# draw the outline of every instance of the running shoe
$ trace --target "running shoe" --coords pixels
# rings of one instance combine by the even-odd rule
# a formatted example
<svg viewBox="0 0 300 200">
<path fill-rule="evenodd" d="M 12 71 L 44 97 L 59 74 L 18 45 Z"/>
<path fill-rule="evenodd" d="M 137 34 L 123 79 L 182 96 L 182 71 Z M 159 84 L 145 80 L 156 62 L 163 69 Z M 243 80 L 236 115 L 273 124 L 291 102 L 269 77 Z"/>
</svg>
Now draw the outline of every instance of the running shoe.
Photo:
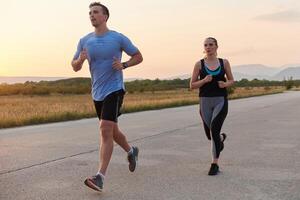
<svg viewBox="0 0 300 200">
<path fill-rule="evenodd" d="M 134 172 L 136 167 L 138 158 L 139 150 L 137 147 L 132 147 L 133 151 L 131 154 L 129 154 L 127 158 L 129 163 L 129 168 L 130 172 Z"/>
<path fill-rule="evenodd" d="M 103 188 L 103 179 L 100 174 L 93 176 L 88 178 L 84 181 L 85 185 L 94 190 L 100 192 L 102 192 Z"/>
</svg>

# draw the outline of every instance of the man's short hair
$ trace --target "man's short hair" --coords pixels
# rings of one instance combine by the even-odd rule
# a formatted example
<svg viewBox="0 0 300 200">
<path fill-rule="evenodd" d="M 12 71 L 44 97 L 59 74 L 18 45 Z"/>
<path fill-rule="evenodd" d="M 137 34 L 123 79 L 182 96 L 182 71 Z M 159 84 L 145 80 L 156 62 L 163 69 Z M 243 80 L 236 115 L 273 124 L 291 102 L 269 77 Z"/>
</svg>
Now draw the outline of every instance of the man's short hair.
<svg viewBox="0 0 300 200">
<path fill-rule="evenodd" d="M 106 22 L 108 20 L 109 16 L 109 11 L 107 7 L 99 2 L 94 2 L 90 4 L 89 7 L 90 8 L 94 7 L 95 6 L 100 6 L 102 9 L 104 15 L 107 15 L 107 19 Z"/>
</svg>

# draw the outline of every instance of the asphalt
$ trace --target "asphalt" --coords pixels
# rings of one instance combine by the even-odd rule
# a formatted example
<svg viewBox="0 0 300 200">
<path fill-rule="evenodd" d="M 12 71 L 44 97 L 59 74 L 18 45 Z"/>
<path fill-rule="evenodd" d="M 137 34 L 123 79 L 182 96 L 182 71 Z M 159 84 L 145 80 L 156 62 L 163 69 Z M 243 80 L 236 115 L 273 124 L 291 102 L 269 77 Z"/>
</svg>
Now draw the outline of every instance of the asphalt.
<svg viewBox="0 0 300 200">
<path fill-rule="evenodd" d="M 206 138 L 198 112 L 198 105 L 127 114 L 122 115 L 119 120 L 121 129 L 126 135 L 132 145 L 137 145 L 140 149 L 140 155 L 137 170 L 133 173 L 129 172 L 125 154 L 120 147 L 115 146 L 113 156 L 105 179 L 104 192 L 100 194 L 89 189 L 83 183 L 83 179 L 96 173 L 98 162 L 98 123 L 96 118 L 75 121 L 0 130 L 0 200 L 37 199 L 96 199 L 115 200 L 119 199 L 138 200 L 184 200 L 196 199 L 213 200 L 300 200 L 300 124 L 299 120 L 300 110 L 300 92 L 287 92 L 280 94 L 263 96 L 229 101 L 229 113 L 222 130 L 229 135 L 225 144 L 225 148 L 221 155 L 220 164 L 221 174 L 213 177 L 206 175 L 210 165 L 210 143 Z"/>
</svg>

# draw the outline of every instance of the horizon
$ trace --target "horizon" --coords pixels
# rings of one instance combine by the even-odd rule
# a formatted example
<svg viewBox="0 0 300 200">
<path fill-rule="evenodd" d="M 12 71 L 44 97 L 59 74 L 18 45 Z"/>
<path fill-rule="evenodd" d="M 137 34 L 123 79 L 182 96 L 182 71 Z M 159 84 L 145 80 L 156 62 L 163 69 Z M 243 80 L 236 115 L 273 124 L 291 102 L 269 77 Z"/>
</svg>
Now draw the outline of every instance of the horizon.
<svg viewBox="0 0 300 200">
<path fill-rule="evenodd" d="M 233 69 L 239 68 L 237 70 L 233 70 L 233 73 L 236 77 L 235 78 L 236 81 L 240 81 L 242 79 L 246 79 L 250 80 L 255 79 L 263 80 L 264 79 L 272 81 L 273 80 L 282 80 L 277 78 L 281 76 L 283 81 L 287 77 L 292 77 L 297 78 L 294 80 L 300 80 L 300 64 L 288 64 L 287 66 L 275 67 L 267 66 L 259 64 L 247 64 L 243 65 L 233 66 Z M 89 76 L 78 76 L 68 77 L 56 76 L 58 77 L 50 76 L 0 76 L 0 84 L 7 84 L 24 83 L 28 81 L 30 82 L 51 81 L 62 80 L 66 79 L 79 78 L 92 78 Z M 185 74 L 181 74 L 173 75 L 165 77 L 156 77 L 152 78 L 142 77 L 124 77 L 124 82 L 135 80 L 144 80 L 148 79 L 153 80 L 157 79 L 162 80 L 173 80 L 178 78 L 181 79 L 186 79 L 190 77 L 192 73 L 187 73 Z M 289 72 L 289 76 L 288 74 L 283 75 L 282 73 L 286 72 L 287 69 L 292 69 L 294 68 L 298 69 L 297 73 L 293 75 Z M 255 68 L 259 67 L 263 67 L 263 71 L 260 71 L 262 69 L 256 69 L 261 73 L 257 73 L 250 68 L 254 66 Z M 270 70 L 274 71 L 270 74 Z M 268 75 L 265 74 L 268 73 Z"/>
<path fill-rule="evenodd" d="M 224 0 L 220 1 L 214 0 L 209 2 L 190 0 L 186 2 L 178 1 L 150 1 L 143 0 L 136 2 L 134 7 L 124 1 L 100 1 L 109 8 L 111 15 L 108 21 L 108 27 L 124 34 L 139 48 L 144 57 L 144 62 L 137 66 L 124 71 L 124 78 L 146 77 L 150 79 L 171 77 L 180 74 L 188 74 L 192 72 L 195 62 L 203 56 L 203 40 L 209 36 L 216 37 L 219 43 L 218 55 L 229 60 L 232 67 L 249 63 L 259 63 L 263 65 L 279 68 L 290 63 L 300 63 L 299 51 L 300 41 L 296 39 L 300 32 L 300 2 L 296 0 L 268 0 L 260 1 L 256 0 L 239 2 Z M 69 1 L 55 1 L 47 2 L 30 0 L 23 2 L 14 0 L 4 2 L 0 9 L 1 13 L 0 21 L 3 28 L 0 39 L 1 44 L 0 55 L 0 76 L 53 77 L 90 77 L 86 61 L 81 72 L 73 72 L 70 63 L 75 51 L 79 39 L 93 30 L 88 17 L 88 6 L 90 2 L 72 2 L 72 10 Z M 123 55 L 123 61 L 127 60 L 129 56 Z M 51 13 L 54 8 L 57 14 Z M 10 11 L 14 11 L 13 16 Z"/>
<path fill-rule="evenodd" d="M 300 64 L 289 64 L 278 67 L 266 66 L 267 65 L 257 64 L 249 64 L 233 66 L 232 67 L 234 75 L 237 75 L 236 80 L 238 81 L 242 79 L 243 78 L 250 80 L 256 77 L 258 79 L 268 79 L 273 77 L 283 71 L 289 68 L 300 68 Z M 79 78 L 92 78 L 89 76 L 71 76 L 67 77 L 63 76 L 12 76 L 0 76 L 0 84 L 7 84 L 24 83 L 28 81 L 30 82 L 49 81 L 53 81 L 66 79 Z M 186 76 L 191 76 L 191 73 L 186 73 L 184 74 L 174 74 L 169 76 L 163 77 L 154 77 L 150 78 L 146 77 L 124 77 L 124 81 L 140 80 L 144 80 L 148 79 L 153 80 L 157 79 L 164 80 L 170 80 L 178 78 L 182 79 L 186 79 L 188 77 Z M 264 67 L 265 69 L 272 70 L 276 69 L 278 71 L 274 71 L 273 75 L 269 75 L 269 77 L 266 77 L 266 76 L 262 74 L 256 73 L 254 73 L 254 75 L 252 70 L 246 67 L 252 67 L 253 65 L 257 67 Z M 247 70 L 247 72 L 243 71 L 240 71 L 244 68 L 248 69 Z M 239 71 L 234 69 L 239 68 Z M 298 77 L 298 75 L 295 76 Z M 248 71 L 250 70 L 251 72 Z"/>
</svg>

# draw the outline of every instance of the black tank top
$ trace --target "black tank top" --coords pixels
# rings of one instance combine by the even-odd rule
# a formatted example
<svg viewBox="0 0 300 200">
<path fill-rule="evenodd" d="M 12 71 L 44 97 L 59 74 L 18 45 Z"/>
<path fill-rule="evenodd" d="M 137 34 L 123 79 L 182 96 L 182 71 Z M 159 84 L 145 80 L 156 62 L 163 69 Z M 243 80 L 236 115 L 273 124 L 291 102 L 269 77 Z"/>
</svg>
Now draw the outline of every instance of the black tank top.
<svg viewBox="0 0 300 200">
<path fill-rule="evenodd" d="M 202 97 L 211 97 L 222 96 L 227 97 L 227 92 L 226 88 L 219 88 L 218 83 L 218 81 L 226 81 L 225 74 L 224 64 L 223 59 L 219 58 L 218 58 L 220 65 L 217 69 L 213 70 L 210 70 L 205 66 L 204 59 L 201 59 L 201 67 L 199 75 L 200 75 L 200 80 L 205 78 L 208 75 L 212 75 L 213 78 L 211 82 L 205 84 L 201 87 L 199 89 L 199 96 Z"/>
</svg>

